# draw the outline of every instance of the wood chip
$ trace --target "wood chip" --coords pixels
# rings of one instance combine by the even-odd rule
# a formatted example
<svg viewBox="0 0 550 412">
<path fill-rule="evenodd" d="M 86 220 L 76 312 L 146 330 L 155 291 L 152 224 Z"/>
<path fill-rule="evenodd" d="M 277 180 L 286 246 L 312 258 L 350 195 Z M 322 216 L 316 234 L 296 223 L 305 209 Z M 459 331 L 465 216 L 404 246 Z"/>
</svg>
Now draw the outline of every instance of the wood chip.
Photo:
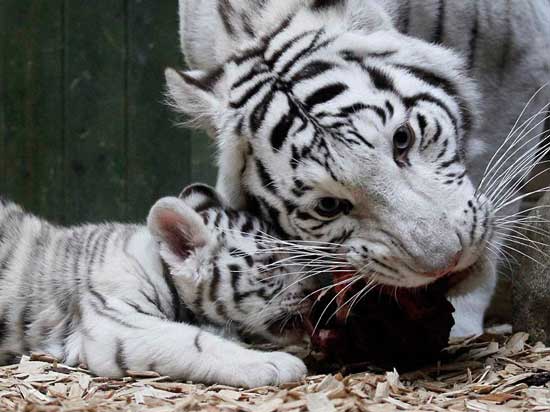
<svg viewBox="0 0 550 412">
<path fill-rule="evenodd" d="M 376 401 L 380 401 L 388 397 L 390 393 L 390 386 L 389 382 L 381 382 L 377 385 L 374 397 L 375 402 Z"/>
<path fill-rule="evenodd" d="M 326 394 L 322 393 L 313 393 L 311 394 L 307 394 L 306 397 L 307 408 L 309 412 L 336 412 L 336 409 L 332 403 L 328 398 Z"/>
<path fill-rule="evenodd" d="M 152 371 L 147 371 L 143 372 L 135 371 L 128 370 L 126 374 L 130 377 L 138 379 L 143 378 L 150 378 L 161 377 L 159 376 L 161 375 L 156 372 Z"/>
<path fill-rule="evenodd" d="M 253 407 L 253 412 L 275 412 L 285 403 L 284 399 L 280 398 L 276 398 L 262 403 L 258 406 L 254 408 Z"/>
<path fill-rule="evenodd" d="M 529 345 L 526 334 L 520 333 L 507 337 L 493 335 L 454 341 L 447 352 L 457 354 L 456 359 L 404 375 L 394 371 L 381 374 L 364 372 L 348 376 L 334 375 L 320 375 L 312 376 L 303 381 L 277 387 L 264 387 L 245 390 L 222 385 L 210 386 L 172 381 L 153 372 L 130 372 L 126 379 L 113 379 L 91 376 L 88 371 L 63 365 L 49 355 L 37 354 L 22 357 L 20 364 L 0 367 L 0 411 L 58 412 L 188 412 L 311 412 L 383 412 L 407 410 L 445 412 L 453 411 L 494 412 L 523 411 L 550 411 L 550 349 L 541 343 Z"/>
</svg>

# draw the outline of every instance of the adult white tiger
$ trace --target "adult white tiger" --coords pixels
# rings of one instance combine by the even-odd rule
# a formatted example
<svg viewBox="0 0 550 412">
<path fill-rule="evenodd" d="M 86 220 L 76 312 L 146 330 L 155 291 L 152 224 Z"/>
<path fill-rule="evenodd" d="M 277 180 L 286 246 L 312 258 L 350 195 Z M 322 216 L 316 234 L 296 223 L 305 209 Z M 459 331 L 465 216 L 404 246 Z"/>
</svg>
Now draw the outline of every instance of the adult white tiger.
<svg viewBox="0 0 550 412">
<path fill-rule="evenodd" d="M 495 286 L 495 262 L 486 243 L 494 236 L 494 209 L 489 199 L 475 191 L 490 157 L 508 133 L 525 102 L 546 79 L 550 58 L 538 54 L 550 40 L 550 29 L 542 24 L 550 19 L 548 3 L 543 0 L 530 2 L 528 7 L 509 1 L 496 6 L 489 1 L 445 2 L 381 0 L 248 0 L 180 0 L 182 46 L 190 66 L 198 70 L 183 73 L 167 70 L 168 88 L 175 107 L 215 133 L 220 148 L 218 189 L 238 207 L 252 209 L 277 225 L 282 233 L 292 237 L 336 243 L 352 267 L 371 274 L 381 283 L 410 287 L 425 285 L 444 274 L 467 271 L 469 275 L 448 293 L 456 309 L 453 336 L 481 333 L 483 316 Z M 462 48 L 465 59 L 443 47 L 397 32 L 394 21 L 407 33 Z M 474 83 L 466 74 L 468 70 L 481 82 L 485 120 L 479 123 L 479 98 Z M 483 141 L 495 147 L 482 155 Z M 521 150 L 507 160 L 509 164 L 522 155 Z M 491 39 L 482 38 L 490 30 Z"/>
</svg>

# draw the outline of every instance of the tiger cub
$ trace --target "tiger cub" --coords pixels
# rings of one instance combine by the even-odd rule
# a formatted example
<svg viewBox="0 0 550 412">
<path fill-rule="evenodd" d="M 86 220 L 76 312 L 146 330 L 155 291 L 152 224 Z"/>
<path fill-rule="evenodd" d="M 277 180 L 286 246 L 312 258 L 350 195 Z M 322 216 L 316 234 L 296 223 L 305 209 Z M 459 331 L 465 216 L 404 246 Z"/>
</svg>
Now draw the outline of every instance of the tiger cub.
<svg viewBox="0 0 550 412">
<path fill-rule="evenodd" d="M 246 334 L 260 336 L 270 341 L 285 344 L 302 337 L 302 328 L 297 320 L 310 309 L 304 299 L 311 291 L 309 282 L 298 279 L 298 267 L 273 262 L 284 258 L 257 242 L 269 230 L 264 223 L 249 214 L 230 209 L 212 188 L 202 185 L 187 187 L 179 198 L 164 197 L 154 205 L 149 214 L 146 226 L 115 224 L 90 225 L 70 228 L 58 227 L 25 212 L 15 204 L 0 200 L 0 362 L 5 363 L 17 355 L 34 351 L 49 353 L 71 365 L 85 364 L 98 376 L 122 377 L 127 370 L 153 371 L 176 378 L 200 382 L 252 387 L 298 380 L 307 372 L 301 360 L 287 353 L 256 351 L 239 344 L 239 336 Z"/>
</svg>

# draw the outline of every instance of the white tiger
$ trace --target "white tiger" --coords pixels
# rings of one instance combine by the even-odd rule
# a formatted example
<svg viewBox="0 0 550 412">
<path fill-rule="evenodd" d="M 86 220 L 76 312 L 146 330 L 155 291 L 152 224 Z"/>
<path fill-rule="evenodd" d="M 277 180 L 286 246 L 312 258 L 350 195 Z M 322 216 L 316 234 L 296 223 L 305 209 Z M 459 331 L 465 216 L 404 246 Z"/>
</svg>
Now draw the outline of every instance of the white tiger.
<svg viewBox="0 0 550 412">
<path fill-rule="evenodd" d="M 0 201 L 0 362 L 5 364 L 18 355 L 36 351 L 51 354 L 70 365 L 87 364 L 91 371 L 102 376 L 121 377 L 129 370 L 140 371 L 150 370 L 177 378 L 200 382 L 252 387 L 298 380 L 307 372 L 303 362 L 294 356 L 281 352 L 264 352 L 245 348 L 239 342 L 241 336 L 257 335 L 280 344 L 296 341 L 304 334 L 299 319 L 310 310 L 306 296 L 312 282 L 298 281 L 293 264 L 277 265 L 272 262 L 285 257 L 270 250 L 257 238 L 264 239 L 269 228 L 258 219 L 246 213 L 233 211 L 208 186 L 192 185 L 183 194 L 183 198 L 163 198 L 156 203 L 149 214 L 147 226 L 113 224 L 91 225 L 69 228 L 58 227 L 25 212 L 12 202 Z"/>
<path fill-rule="evenodd" d="M 335 245 L 335 253 L 346 254 L 348 268 L 354 268 L 357 277 L 367 275 L 375 282 L 406 287 L 420 287 L 444 276 L 455 276 L 462 280 L 448 292 L 456 311 L 452 336 L 475 335 L 483 331 L 483 318 L 496 284 L 496 265 L 500 247 L 517 206 L 514 196 L 538 155 L 532 154 L 537 141 L 523 139 L 541 133 L 545 117 L 532 117 L 531 107 L 524 112 L 531 123 L 513 123 L 530 96 L 548 79 L 550 60 L 548 53 L 550 34 L 550 4 L 545 0 L 526 2 L 387 0 L 180 0 L 181 38 L 186 59 L 193 70 L 181 72 L 169 69 L 166 73 L 169 94 L 174 107 L 214 134 L 219 147 L 219 190 L 236 208 L 247 209 L 269 220 L 285 236 Z M 516 136 L 526 144 L 490 163 L 492 156 L 513 128 L 516 134 L 505 140 L 509 148 L 517 144 Z M 550 101 L 547 90 L 535 95 L 534 103 Z M 462 56 L 441 45 L 429 41 L 447 44 L 462 52 Z M 481 95 L 470 74 L 481 83 Z"/>
</svg>

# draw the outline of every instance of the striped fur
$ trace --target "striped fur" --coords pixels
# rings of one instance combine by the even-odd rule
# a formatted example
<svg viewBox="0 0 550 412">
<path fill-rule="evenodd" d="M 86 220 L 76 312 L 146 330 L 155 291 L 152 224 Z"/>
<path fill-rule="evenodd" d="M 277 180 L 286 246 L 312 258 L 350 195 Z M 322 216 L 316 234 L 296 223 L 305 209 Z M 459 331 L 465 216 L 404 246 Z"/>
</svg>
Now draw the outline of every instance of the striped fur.
<svg viewBox="0 0 550 412">
<path fill-rule="evenodd" d="M 196 124 L 213 131 L 220 145 L 218 190 L 236 207 L 248 209 L 270 221 L 283 236 L 339 244 L 351 266 L 386 284 L 409 287 L 424 285 L 445 274 L 467 270 L 472 274 L 449 293 L 456 309 L 453 336 L 482 333 L 484 314 L 496 283 L 496 262 L 486 246 L 494 237 L 494 208 L 484 195 L 475 192 L 488 161 L 507 134 L 526 101 L 547 78 L 550 59 L 539 51 L 548 49 L 549 26 L 542 23 L 550 16 L 546 0 L 535 0 L 527 7 L 523 2 L 391 0 L 180 0 L 182 47 L 192 72 L 166 71 L 170 98 L 175 109 L 190 116 Z M 341 213 L 328 217 L 318 212 L 325 198 L 342 206 Z M 405 151 L 398 149 L 395 141 L 412 136 Z M 480 82 L 481 97 L 472 76 Z"/>
<path fill-rule="evenodd" d="M 185 191 L 182 198 L 163 198 L 152 209 L 146 226 L 113 224 L 89 225 L 71 228 L 58 227 L 25 212 L 15 204 L 4 201 L 0 202 L 0 362 L 10 362 L 15 355 L 36 351 L 50 353 L 72 366 L 85 363 L 98 375 L 123 376 L 127 370 L 153 370 L 165 375 L 202 382 L 249 386 L 259 386 L 298 379 L 306 372 L 303 363 L 292 355 L 276 352 L 263 352 L 246 349 L 238 343 L 240 336 L 256 335 L 281 344 L 301 337 L 301 331 L 294 326 L 284 327 L 283 321 L 293 320 L 308 308 L 302 301 L 306 293 L 307 282 L 295 283 L 291 267 L 267 269 L 268 262 L 281 256 L 261 249 L 256 238 L 269 230 L 264 223 L 246 213 L 232 211 L 208 186 L 194 185 Z"/>
</svg>

